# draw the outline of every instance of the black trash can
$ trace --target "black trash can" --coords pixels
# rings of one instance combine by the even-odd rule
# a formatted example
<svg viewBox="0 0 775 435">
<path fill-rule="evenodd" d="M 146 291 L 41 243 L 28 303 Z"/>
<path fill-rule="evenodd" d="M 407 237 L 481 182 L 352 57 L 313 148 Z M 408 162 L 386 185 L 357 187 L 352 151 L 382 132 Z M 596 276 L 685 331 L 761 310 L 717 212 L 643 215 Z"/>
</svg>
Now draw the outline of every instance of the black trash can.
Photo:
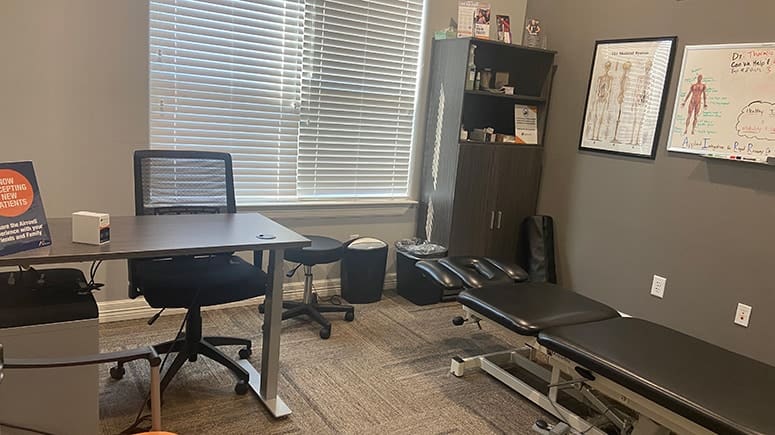
<svg viewBox="0 0 775 435">
<path fill-rule="evenodd" d="M 395 243 L 396 253 L 397 283 L 397 291 L 400 296 L 418 305 L 426 305 L 440 302 L 441 297 L 437 289 L 426 281 L 415 266 L 416 261 L 441 258 L 447 256 L 448 251 L 446 247 L 417 238 L 399 240 Z"/>
<path fill-rule="evenodd" d="M 369 303 L 378 302 L 381 298 L 384 285 L 388 246 L 385 242 L 378 239 L 365 237 L 352 240 L 344 245 L 344 251 L 341 263 L 341 288 L 342 296 L 348 303 Z"/>
</svg>

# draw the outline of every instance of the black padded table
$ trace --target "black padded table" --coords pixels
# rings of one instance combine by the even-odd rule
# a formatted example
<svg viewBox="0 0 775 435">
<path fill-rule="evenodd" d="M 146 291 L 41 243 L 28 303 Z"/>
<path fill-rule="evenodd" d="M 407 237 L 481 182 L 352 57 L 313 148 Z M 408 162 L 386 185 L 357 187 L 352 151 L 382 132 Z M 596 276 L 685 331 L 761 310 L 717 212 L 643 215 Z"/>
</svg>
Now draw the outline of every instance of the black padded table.
<svg viewBox="0 0 775 435">
<path fill-rule="evenodd" d="M 603 304 L 554 284 L 546 283 L 511 283 L 494 285 L 466 290 L 458 294 L 458 301 L 463 305 L 499 324 L 521 335 L 534 336 L 546 328 L 598 321 L 618 317 L 617 311 Z M 514 297 L 517 292 L 520 297 Z"/>
<path fill-rule="evenodd" d="M 775 434 L 775 368 L 665 327 L 644 320 L 632 318 L 614 318 L 597 322 L 557 327 L 544 330 L 537 336 L 540 344 L 692 421 L 720 434 Z"/>
</svg>

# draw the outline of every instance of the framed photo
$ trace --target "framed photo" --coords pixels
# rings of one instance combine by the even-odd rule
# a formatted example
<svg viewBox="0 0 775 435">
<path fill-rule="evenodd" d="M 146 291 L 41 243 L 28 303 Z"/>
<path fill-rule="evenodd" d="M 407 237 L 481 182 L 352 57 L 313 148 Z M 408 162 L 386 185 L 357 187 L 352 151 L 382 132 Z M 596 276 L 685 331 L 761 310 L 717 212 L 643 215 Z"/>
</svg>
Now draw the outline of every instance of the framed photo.
<svg viewBox="0 0 775 435">
<path fill-rule="evenodd" d="M 656 155 L 656 149 L 675 52 L 677 37 L 663 37 L 596 41 L 584 113 L 579 149 L 653 159 Z"/>
</svg>

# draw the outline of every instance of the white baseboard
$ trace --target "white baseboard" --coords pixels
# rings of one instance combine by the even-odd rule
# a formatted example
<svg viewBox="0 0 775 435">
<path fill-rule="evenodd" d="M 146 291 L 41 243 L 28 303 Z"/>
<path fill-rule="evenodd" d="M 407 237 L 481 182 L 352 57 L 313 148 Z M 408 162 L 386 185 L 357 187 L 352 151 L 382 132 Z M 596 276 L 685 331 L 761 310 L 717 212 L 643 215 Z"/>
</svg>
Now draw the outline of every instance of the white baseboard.
<svg viewBox="0 0 775 435">
<path fill-rule="evenodd" d="M 141 296 L 140 298 L 98 302 L 100 323 L 151 318 L 158 310 L 147 305 Z M 313 284 L 315 290 L 319 296 L 328 297 L 339 293 L 341 280 L 337 279 L 315 280 Z M 283 291 L 283 299 L 297 300 L 303 298 L 304 282 L 292 282 L 284 284 Z M 203 311 L 209 310 L 243 306 L 257 305 L 265 298 L 261 296 L 256 298 L 210 307 L 202 307 Z M 386 274 L 384 289 L 389 290 L 395 289 L 397 281 L 396 274 Z M 185 309 L 166 309 L 163 315 L 183 314 Z"/>
</svg>

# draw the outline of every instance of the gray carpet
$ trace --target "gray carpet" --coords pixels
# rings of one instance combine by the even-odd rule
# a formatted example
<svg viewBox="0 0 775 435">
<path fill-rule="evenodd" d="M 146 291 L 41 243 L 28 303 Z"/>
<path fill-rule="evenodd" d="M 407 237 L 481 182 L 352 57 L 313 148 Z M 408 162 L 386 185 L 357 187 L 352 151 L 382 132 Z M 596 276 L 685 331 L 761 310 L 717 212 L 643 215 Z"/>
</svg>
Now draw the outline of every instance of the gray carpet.
<svg viewBox="0 0 775 435">
<path fill-rule="evenodd" d="M 474 324 L 455 328 L 449 319 L 461 313 L 458 303 L 448 303 L 422 307 L 414 305 L 392 293 L 387 293 L 380 303 L 356 306 L 355 322 L 346 322 L 337 315 L 330 340 L 320 340 L 317 326 L 302 320 L 286 320 L 282 332 L 280 394 L 294 413 L 286 419 L 274 420 L 251 392 L 241 397 L 233 392 L 235 380 L 227 370 L 204 358 L 186 364 L 165 393 L 163 411 L 164 429 L 181 434 L 330 433 L 400 433 L 404 434 L 491 433 L 528 434 L 534 421 L 543 415 L 540 410 L 486 374 L 474 372 L 458 379 L 449 374 L 450 358 L 456 355 L 467 356 L 515 347 L 514 336 L 489 323 L 480 331 Z M 131 423 L 147 392 L 148 384 L 148 364 L 137 362 L 128 365 L 125 378 L 117 382 L 108 377 L 108 366 L 101 367 L 101 413 L 103 434 L 117 434 Z M 143 320 L 109 323 L 100 326 L 101 345 L 105 352 L 165 341 L 174 335 L 182 316 L 165 316 L 150 328 Z M 235 308 L 203 312 L 205 335 L 226 335 L 250 337 L 254 342 L 253 364 L 260 368 L 260 325 L 262 318 L 255 308 Z M 226 353 L 236 354 L 236 347 Z"/>
</svg>

